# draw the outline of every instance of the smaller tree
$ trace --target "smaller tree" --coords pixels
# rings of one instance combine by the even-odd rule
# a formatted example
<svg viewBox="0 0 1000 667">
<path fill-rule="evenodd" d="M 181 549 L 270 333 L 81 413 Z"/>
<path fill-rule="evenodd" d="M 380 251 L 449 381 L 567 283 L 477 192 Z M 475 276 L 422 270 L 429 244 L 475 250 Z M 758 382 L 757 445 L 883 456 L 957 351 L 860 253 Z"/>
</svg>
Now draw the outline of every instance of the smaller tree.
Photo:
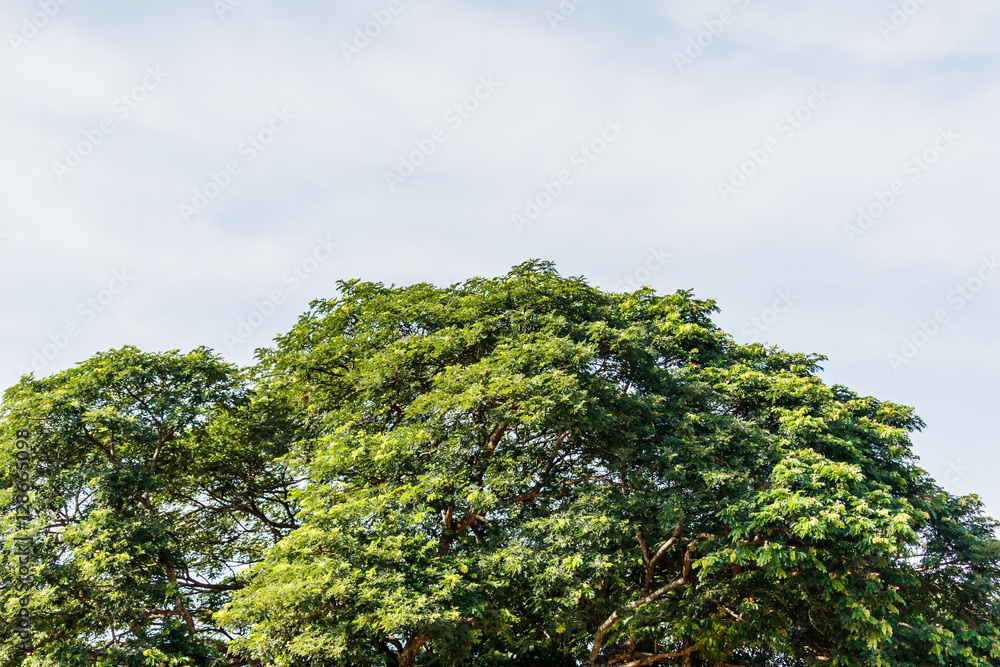
<svg viewBox="0 0 1000 667">
<path fill-rule="evenodd" d="M 0 428 L 0 469 L 2 473 L 3 536 L 8 548 L 19 531 L 12 512 L 14 433 L 25 428 L 35 451 L 33 506 L 38 516 L 24 533 L 33 540 L 33 587 L 30 607 L 35 633 L 35 649 L 26 665 L 215 665 L 226 652 L 226 636 L 211 617 L 241 585 L 235 572 L 261 559 L 261 553 L 296 527 L 291 478 L 280 460 L 295 433 L 282 418 L 281 410 L 250 390 L 240 371 L 202 347 L 190 353 L 149 354 L 127 347 L 98 355 L 68 370 L 40 380 L 27 376 L 5 393 Z M 0 662 L 7 665 L 23 664 L 10 621 L 19 593 L 7 585 L 0 592 L 0 603 L 7 612 L 1 622 Z M 0 556 L 0 579 L 8 583 L 16 577 L 10 555 Z"/>
</svg>

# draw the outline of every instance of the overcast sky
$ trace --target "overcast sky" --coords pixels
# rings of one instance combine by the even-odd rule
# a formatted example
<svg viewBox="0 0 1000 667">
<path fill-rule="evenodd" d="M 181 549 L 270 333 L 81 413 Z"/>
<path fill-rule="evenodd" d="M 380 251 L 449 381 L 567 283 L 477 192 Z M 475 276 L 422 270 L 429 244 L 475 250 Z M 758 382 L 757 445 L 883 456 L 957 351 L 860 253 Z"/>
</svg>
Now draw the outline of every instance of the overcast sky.
<svg viewBox="0 0 1000 667">
<path fill-rule="evenodd" d="M 552 260 L 563 275 L 582 275 L 607 290 L 648 284 L 665 293 L 686 288 L 721 305 L 717 323 L 738 339 L 828 355 L 824 379 L 885 400 L 913 405 L 929 426 L 913 439 L 924 468 L 954 493 L 980 493 L 992 515 L 999 517 L 997 399 L 1000 229 L 997 224 L 1000 86 L 1000 5 L 986 0 L 849 0 L 835 3 L 750 0 L 695 2 L 354 0 L 346 1 L 176 0 L 166 3 L 7 0 L 0 11 L 0 147 L 0 268 L 5 306 L 0 313 L 0 381 L 7 387 L 28 367 L 45 376 L 109 348 L 132 344 L 151 351 L 209 345 L 239 364 L 291 325 L 312 299 L 333 296 L 338 278 L 449 284 L 476 275 L 498 275 L 530 257 Z"/>
</svg>

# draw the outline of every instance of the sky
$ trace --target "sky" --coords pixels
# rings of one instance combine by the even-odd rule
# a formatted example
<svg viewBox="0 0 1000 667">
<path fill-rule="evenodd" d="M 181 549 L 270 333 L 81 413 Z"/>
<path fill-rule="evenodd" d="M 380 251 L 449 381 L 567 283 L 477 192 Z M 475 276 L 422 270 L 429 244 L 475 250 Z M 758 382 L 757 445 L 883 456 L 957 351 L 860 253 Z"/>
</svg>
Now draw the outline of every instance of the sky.
<svg viewBox="0 0 1000 667">
<path fill-rule="evenodd" d="M 349 0 L 345 1 L 194 0 L 148 3 L 66 0 L 7 0 L 0 9 L 0 194 L 4 203 L 0 217 L 0 382 L 6 388 L 29 370 L 39 378 L 126 343 L 151 351 L 209 346 L 240 365 L 292 325 L 313 299 L 334 297 L 338 279 L 449 285 L 477 275 L 493 277 L 530 258 L 554 261 L 559 272 L 617 292 L 648 284 L 663 294 L 685 289 L 718 302 L 717 323 L 737 340 L 826 355 L 823 380 L 915 408 L 928 427 L 912 438 L 923 468 L 954 494 L 980 494 L 989 514 L 1000 517 L 996 409 L 999 366 L 1000 228 L 997 223 L 1000 85 L 1000 5 L 986 0 L 846 0 L 836 3 L 748 0 L 694 2 Z"/>
</svg>

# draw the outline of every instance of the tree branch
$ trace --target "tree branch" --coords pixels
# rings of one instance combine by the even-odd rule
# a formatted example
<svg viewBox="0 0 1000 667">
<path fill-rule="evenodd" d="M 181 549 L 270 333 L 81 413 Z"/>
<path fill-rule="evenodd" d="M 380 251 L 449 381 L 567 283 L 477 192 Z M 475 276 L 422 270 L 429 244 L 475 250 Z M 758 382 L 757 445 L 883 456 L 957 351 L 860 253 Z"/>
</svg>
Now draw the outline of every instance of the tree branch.
<svg viewBox="0 0 1000 667">
<path fill-rule="evenodd" d="M 657 565 L 666 554 L 678 541 L 684 524 L 684 519 L 682 518 L 671 537 L 661 546 L 653 557 L 648 559 L 641 596 L 645 596 L 649 594 Z"/>
<path fill-rule="evenodd" d="M 693 652 L 695 647 L 692 646 L 678 652 L 654 654 L 638 654 L 644 656 L 637 660 L 633 660 L 623 664 L 617 666 L 619 667 L 644 667 L 652 664 L 660 660 L 686 656 Z"/>
</svg>

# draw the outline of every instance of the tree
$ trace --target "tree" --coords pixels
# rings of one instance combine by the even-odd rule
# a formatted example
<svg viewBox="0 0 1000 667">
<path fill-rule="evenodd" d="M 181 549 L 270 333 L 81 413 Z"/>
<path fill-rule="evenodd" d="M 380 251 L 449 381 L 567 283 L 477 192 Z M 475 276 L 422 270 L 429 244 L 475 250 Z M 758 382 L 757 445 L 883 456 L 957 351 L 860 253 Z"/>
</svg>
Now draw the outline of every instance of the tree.
<svg viewBox="0 0 1000 667">
<path fill-rule="evenodd" d="M 977 498 L 948 495 L 918 468 L 907 435 L 923 425 L 910 409 L 823 384 L 818 375 L 823 357 L 737 343 L 710 321 L 716 305 L 686 293 L 606 293 L 577 278 L 564 278 L 547 262 L 528 262 L 495 279 L 476 278 L 447 288 L 344 282 L 336 299 L 320 300 L 245 373 L 208 352 L 145 354 L 131 347 L 106 353 L 47 379 L 25 378 L 6 393 L 1 414 L 6 544 L 22 532 L 11 516 L 17 491 L 15 432 L 26 428 L 37 450 L 33 565 L 41 583 L 31 597 L 38 649 L 26 661 L 11 638 L 0 646 L 2 664 L 362 666 L 640 666 L 992 665 L 1000 658 L 997 582 L 1000 546 Z M 14 562 L 7 555 L 0 565 L 0 600 L 11 619 L 17 607 Z"/>
<path fill-rule="evenodd" d="M 5 610 L 0 658 L 3 665 L 211 665 L 225 654 L 227 638 L 211 617 L 241 584 L 234 571 L 260 560 L 262 552 L 295 528 L 296 505 L 289 495 L 294 482 L 280 461 L 295 433 L 273 406 L 261 411 L 268 398 L 253 394 L 239 370 L 202 348 L 185 355 L 176 352 L 149 354 L 127 347 L 98 355 L 72 369 L 38 381 L 28 375 L 5 393 L 2 413 L 4 490 L 4 538 L 9 548 L 18 534 L 32 539 L 32 585 L 29 591 L 35 650 L 25 663 L 11 622 L 21 593 L 9 584 L 17 578 L 10 547 L 0 563 L 0 602 Z M 23 429 L 34 448 L 35 520 L 22 530 L 11 511 L 15 455 L 14 432 Z"/>
<path fill-rule="evenodd" d="M 340 284 L 340 298 L 320 301 L 259 360 L 270 393 L 298 406 L 299 426 L 320 436 L 297 444 L 293 456 L 310 483 L 301 495 L 300 527 L 270 549 L 219 617 L 238 636 L 232 649 L 279 665 L 771 665 L 808 663 L 838 665 L 990 665 L 1000 656 L 996 578 L 1000 557 L 993 521 L 982 516 L 978 499 L 949 496 L 915 465 L 907 434 L 923 425 L 910 409 L 825 385 L 816 375 L 823 357 L 736 343 L 709 320 L 716 305 L 682 292 L 661 298 L 648 288 L 625 294 L 605 293 L 576 278 L 562 278 L 548 262 L 529 262 L 494 280 L 474 279 L 445 289 L 423 284 L 400 288 L 354 281 Z"/>
</svg>

